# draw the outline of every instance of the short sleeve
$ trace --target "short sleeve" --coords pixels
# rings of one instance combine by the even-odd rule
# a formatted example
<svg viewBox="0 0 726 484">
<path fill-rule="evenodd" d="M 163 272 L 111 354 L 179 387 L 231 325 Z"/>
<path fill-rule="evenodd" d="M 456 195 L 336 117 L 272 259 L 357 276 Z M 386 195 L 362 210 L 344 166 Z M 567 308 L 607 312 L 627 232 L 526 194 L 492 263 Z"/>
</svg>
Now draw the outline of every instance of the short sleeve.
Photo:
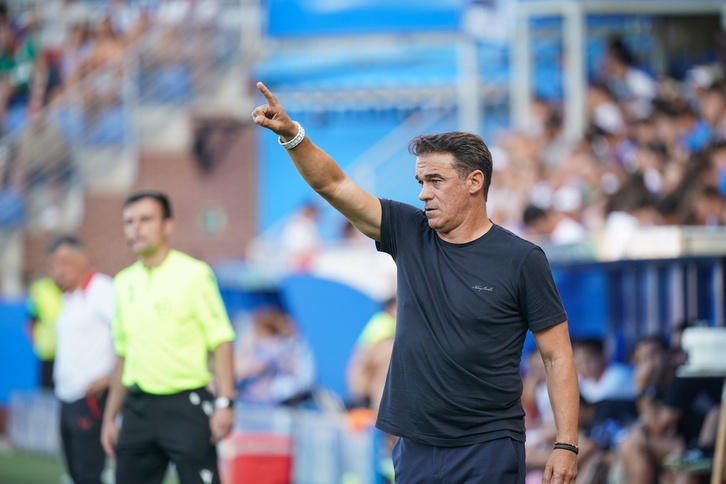
<svg viewBox="0 0 726 484">
<path fill-rule="evenodd" d="M 376 243 L 377 250 L 391 255 L 396 261 L 399 246 L 403 246 L 406 242 L 406 238 L 418 233 L 422 227 L 429 228 L 422 210 L 404 203 L 381 198 L 380 200 L 382 212 L 381 229 L 381 241 Z"/>
<path fill-rule="evenodd" d="M 520 305 L 522 313 L 528 322 L 528 326 L 531 331 L 539 331 L 566 321 L 567 317 L 548 262 L 544 253 L 540 248 L 536 247 L 526 257 L 522 268 L 521 279 Z"/>
<path fill-rule="evenodd" d="M 200 326 L 205 337 L 207 347 L 210 351 L 215 349 L 220 343 L 234 340 L 234 332 L 220 294 L 216 278 L 211 268 L 207 266 L 196 274 L 191 284 L 189 296 L 197 322 Z"/>
</svg>

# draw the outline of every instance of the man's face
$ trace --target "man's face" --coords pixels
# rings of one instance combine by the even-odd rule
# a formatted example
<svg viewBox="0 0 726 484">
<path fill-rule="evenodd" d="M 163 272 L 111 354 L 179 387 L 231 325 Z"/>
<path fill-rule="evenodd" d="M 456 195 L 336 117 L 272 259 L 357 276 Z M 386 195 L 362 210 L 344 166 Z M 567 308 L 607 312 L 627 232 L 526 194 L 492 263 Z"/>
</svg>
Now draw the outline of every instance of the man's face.
<svg viewBox="0 0 726 484">
<path fill-rule="evenodd" d="M 83 252 L 68 245 L 64 244 L 59 246 L 54 252 L 50 254 L 49 260 L 50 266 L 49 272 L 51 277 L 63 291 L 71 291 L 77 289 L 82 283 L 88 269 L 88 262 L 87 258 Z"/>
<path fill-rule="evenodd" d="M 128 245 L 137 256 L 143 257 L 151 255 L 166 246 L 172 227 L 172 220 L 163 218 L 161 203 L 152 198 L 143 198 L 124 207 L 123 214 L 124 232 Z"/>
<path fill-rule="evenodd" d="M 424 208 L 430 227 L 442 234 L 447 234 L 461 225 L 465 218 L 471 195 L 468 182 L 469 178 L 462 180 L 457 172 L 452 166 L 454 159 L 453 155 L 448 153 L 432 153 L 418 157 L 416 161 L 415 177 L 421 187 L 419 198 L 424 204 Z"/>
</svg>

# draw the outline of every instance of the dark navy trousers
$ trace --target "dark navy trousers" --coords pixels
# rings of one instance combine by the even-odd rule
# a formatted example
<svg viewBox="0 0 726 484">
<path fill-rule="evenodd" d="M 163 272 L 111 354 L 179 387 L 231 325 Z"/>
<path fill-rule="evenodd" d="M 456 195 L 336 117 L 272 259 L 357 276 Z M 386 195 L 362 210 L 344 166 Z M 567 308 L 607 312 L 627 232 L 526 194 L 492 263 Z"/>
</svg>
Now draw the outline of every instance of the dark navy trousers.
<svg viewBox="0 0 726 484">
<path fill-rule="evenodd" d="M 424 444 L 400 438 L 393 449 L 392 455 L 394 464 L 396 484 L 524 484 L 526 471 L 524 443 L 508 438 L 502 438 L 482 443 L 457 447 L 441 447 Z"/>
</svg>

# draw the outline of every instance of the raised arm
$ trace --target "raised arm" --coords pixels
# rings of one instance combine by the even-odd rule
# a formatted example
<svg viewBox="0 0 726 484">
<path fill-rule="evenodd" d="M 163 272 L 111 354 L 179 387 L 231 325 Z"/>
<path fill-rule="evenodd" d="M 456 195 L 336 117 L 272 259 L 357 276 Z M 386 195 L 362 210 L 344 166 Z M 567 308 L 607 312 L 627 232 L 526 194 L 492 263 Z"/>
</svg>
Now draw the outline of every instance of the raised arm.
<svg viewBox="0 0 726 484">
<path fill-rule="evenodd" d="M 563 447 L 578 446 L 578 440 L 579 390 L 576 369 L 573 357 L 567 321 L 533 334 L 544 363 L 548 393 L 554 415 L 557 435 L 556 442 L 567 444 Z M 574 483 L 577 472 L 577 455 L 570 450 L 555 447 L 546 465 L 542 482 L 546 484 L 565 484 Z"/>
<path fill-rule="evenodd" d="M 308 184 L 364 234 L 375 240 L 380 240 L 381 210 L 380 201 L 352 181 L 342 170 L 335 160 L 305 136 L 297 146 L 287 151 L 298 171 Z M 266 104 L 257 107 L 252 113 L 253 122 L 272 131 L 280 137 L 282 142 L 293 140 L 302 128 L 290 118 L 275 97 L 263 83 L 258 82 L 257 87 L 266 100 Z"/>
</svg>

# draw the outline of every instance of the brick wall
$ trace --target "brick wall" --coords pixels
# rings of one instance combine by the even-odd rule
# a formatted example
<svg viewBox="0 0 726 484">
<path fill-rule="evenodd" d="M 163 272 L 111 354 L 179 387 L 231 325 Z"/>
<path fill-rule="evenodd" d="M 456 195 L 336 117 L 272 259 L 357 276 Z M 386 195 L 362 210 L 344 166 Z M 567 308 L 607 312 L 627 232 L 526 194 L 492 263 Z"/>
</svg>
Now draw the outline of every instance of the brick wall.
<svg viewBox="0 0 726 484">
<path fill-rule="evenodd" d="M 175 230 L 171 242 L 171 246 L 210 263 L 223 259 L 244 257 L 246 244 L 257 232 L 258 170 L 254 126 L 239 126 L 231 120 L 224 125 L 224 133 L 213 136 L 212 144 L 219 145 L 210 152 L 217 157 L 209 170 L 204 170 L 197 161 L 193 149 L 176 152 L 145 152 L 140 155 L 138 179 L 130 191 L 140 188 L 152 188 L 166 192 L 171 199 L 175 217 Z M 121 217 L 122 205 L 126 193 L 91 193 L 86 194 L 83 224 L 78 233 L 87 245 L 94 267 L 98 270 L 112 275 L 135 260 L 123 240 Z M 44 249 L 50 234 L 31 235 L 26 244 L 26 274 L 31 278 L 44 271 Z"/>
</svg>

